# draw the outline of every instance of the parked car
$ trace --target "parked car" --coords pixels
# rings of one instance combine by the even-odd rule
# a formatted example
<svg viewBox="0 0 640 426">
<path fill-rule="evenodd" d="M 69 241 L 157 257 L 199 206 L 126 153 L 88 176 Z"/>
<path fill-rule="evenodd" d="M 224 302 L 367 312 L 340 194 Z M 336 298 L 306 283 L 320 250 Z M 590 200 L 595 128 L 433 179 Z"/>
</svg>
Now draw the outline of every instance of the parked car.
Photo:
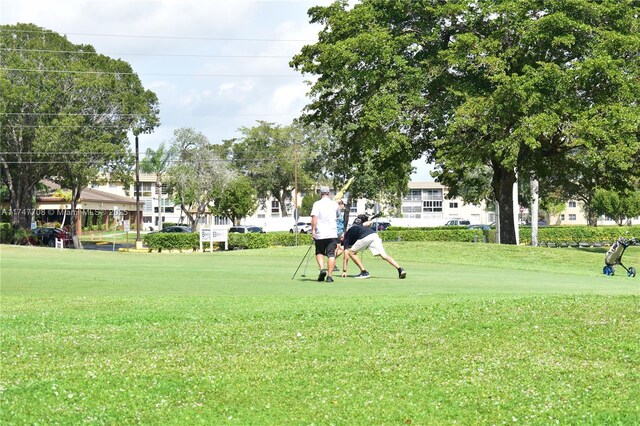
<svg viewBox="0 0 640 426">
<path fill-rule="evenodd" d="M 171 226 L 167 227 L 160 231 L 160 232 L 167 233 L 190 233 L 192 232 L 192 228 L 188 226 L 184 225 L 173 225 L 175 226 Z"/>
<path fill-rule="evenodd" d="M 57 238 L 63 241 L 63 246 L 66 247 L 70 246 L 72 239 L 70 234 L 64 230 L 60 228 L 46 227 L 33 228 L 31 232 L 31 237 L 34 244 L 42 245 L 51 247 L 55 247 Z"/>
<path fill-rule="evenodd" d="M 302 222 L 298 222 L 288 231 L 291 233 L 297 232 L 307 234 L 311 233 L 311 223 L 309 222 L 304 222 L 300 221 Z"/>
<path fill-rule="evenodd" d="M 490 230 L 491 228 L 491 226 L 486 224 L 474 224 L 472 225 L 468 225 L 467 228 L 469 229 L 473 229 Z"/>
<path fill-rule="evenodd" d="M 383 231 L 387 229 L 391 224 L 390 222 L 382 221 L 380 222 L 373 222 L 370 226 L 372 230 L 377 231 Z"/>
<path fill-rule="evenodd" d="M 265 233 L 265 232 L 261 227 L 248 225 L 242 225 L 240 226 L 234 226 L 230 227 L 228 232 L 231 233 Z"/>
<path fill-rule="evenodd" d="M 448 221 L 447 221 L 445 225 L 446 226 L 467 226 L 471 225 L 470 221 L 469 220 L 461 219 L 452 219 Z"/>
</svg>

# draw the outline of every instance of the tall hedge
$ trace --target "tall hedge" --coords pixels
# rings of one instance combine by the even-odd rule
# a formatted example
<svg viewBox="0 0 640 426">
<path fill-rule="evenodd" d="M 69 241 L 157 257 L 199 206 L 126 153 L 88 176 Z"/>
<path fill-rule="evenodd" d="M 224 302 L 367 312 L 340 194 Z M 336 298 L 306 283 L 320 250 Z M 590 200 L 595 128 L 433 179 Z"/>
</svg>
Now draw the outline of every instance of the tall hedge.
<svg viewBox="0 0 640 426">
<path fill-rule="evenodd" d="M 601 226 L 597 227 L 581 226 L 550 226 L 539 228 L 538 237 L 538 241 L 540 245 L 546 245 L 550 244 L 559 245 L 578 245 L 582 243 L 591 244 L 601 243 L 599 244 L 609 245 L 616 241 L 619 237 L 625 237 L 629 238 L 634 237 L 640 238 L 640 226 Z M 520 228 L 520 243 L 528 246 L 531 242 L 531 232 L 530 228 Z"/>
</svg>

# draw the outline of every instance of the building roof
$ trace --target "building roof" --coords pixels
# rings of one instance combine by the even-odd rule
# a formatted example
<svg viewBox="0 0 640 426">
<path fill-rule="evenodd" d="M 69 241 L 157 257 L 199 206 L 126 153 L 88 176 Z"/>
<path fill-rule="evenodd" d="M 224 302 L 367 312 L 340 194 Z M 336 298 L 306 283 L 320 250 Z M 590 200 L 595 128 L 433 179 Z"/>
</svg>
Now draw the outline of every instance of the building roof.
<svg viewBox="0 0 640 426">
<path fill-rule="evenodd" d="M 108 207 L 113 204 L 129 205 L 135 208 L 136 201 L 129 197 L 114 194 L 90 188 L 86 188 L 81 191 L 79 202 L 80 204 L 95 203 L 99 203 L 108 205 Z M 63 200 L 59 197 L 56 197 L 51 194 L 37 196 L 36 199 L 39 202 L 60 202 Z M 48 180 L 44 180 L 41 182 L 53 192 L 62 188 L 59 184 Z"/>
</svg>

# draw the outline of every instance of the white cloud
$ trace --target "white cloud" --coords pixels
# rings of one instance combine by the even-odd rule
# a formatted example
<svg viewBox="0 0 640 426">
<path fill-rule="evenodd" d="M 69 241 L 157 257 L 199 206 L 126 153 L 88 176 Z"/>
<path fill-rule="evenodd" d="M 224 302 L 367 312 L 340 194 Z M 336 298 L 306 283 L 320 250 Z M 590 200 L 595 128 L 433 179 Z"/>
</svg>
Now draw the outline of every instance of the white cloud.
<svg viewBox="0 0 640 426">
<path fill-rule="evenodd" d="M 141 151 L 172 138 L 174 130 L 180 127 L 192 127 L 204 133 L 213 143 L 238 136 L 237 128 L 254 126 L 258 119 L 287 125 L 299 115 L 307 101 L 305 95 L 309 88 L 301 75 L 289 67 L 289 61 L 306 44 L 312 43 L 321 27 L 309 24 L 308 9 L 313 6 L 330 4 L 332 0 L 25 0 L 0 0 L 0 24 L 30 23 L 67 35 L 71 42 L 92 44 L 98 52 L 129 62 L 147 89 L 154 91 L 159 98 L 161 126 L 151 135 L 141 135 Z"/>
</svg>

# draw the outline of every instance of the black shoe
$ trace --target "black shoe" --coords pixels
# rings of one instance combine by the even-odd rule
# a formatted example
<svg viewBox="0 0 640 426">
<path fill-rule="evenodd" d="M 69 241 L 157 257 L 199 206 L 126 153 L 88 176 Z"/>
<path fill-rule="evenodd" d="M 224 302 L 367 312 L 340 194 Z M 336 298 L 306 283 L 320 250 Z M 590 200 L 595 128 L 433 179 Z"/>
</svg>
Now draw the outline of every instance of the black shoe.
<svg viewBox="0 0 640 426">
<path fill-rule="evenodd" d="M 365 270 L 366 271 L 362 271 L 357 275 L 353 278 L 366 279 L 364 278 L 369 278 L 369 273 Z"/>
<path fill-rule="evenodd" d="M 406 272 L 402 267 L 398 268 L 399 278 L 401 279 L 405 279 L 406 277 Z"/>
<path fill-rule="evenodd" d="M 331 276 L 327 276 L 326 281 L 328 283 L 333 283 L 334 281 L 332 277 Z"/>
<path fill-rule="evenodd" d="M 319 274 L 318 279 L 319 282 L 323 282 L 324 281 L 326 276 L 327 276 L 327 271 L 324 269 L 322 269 Z"/>
</svg>

